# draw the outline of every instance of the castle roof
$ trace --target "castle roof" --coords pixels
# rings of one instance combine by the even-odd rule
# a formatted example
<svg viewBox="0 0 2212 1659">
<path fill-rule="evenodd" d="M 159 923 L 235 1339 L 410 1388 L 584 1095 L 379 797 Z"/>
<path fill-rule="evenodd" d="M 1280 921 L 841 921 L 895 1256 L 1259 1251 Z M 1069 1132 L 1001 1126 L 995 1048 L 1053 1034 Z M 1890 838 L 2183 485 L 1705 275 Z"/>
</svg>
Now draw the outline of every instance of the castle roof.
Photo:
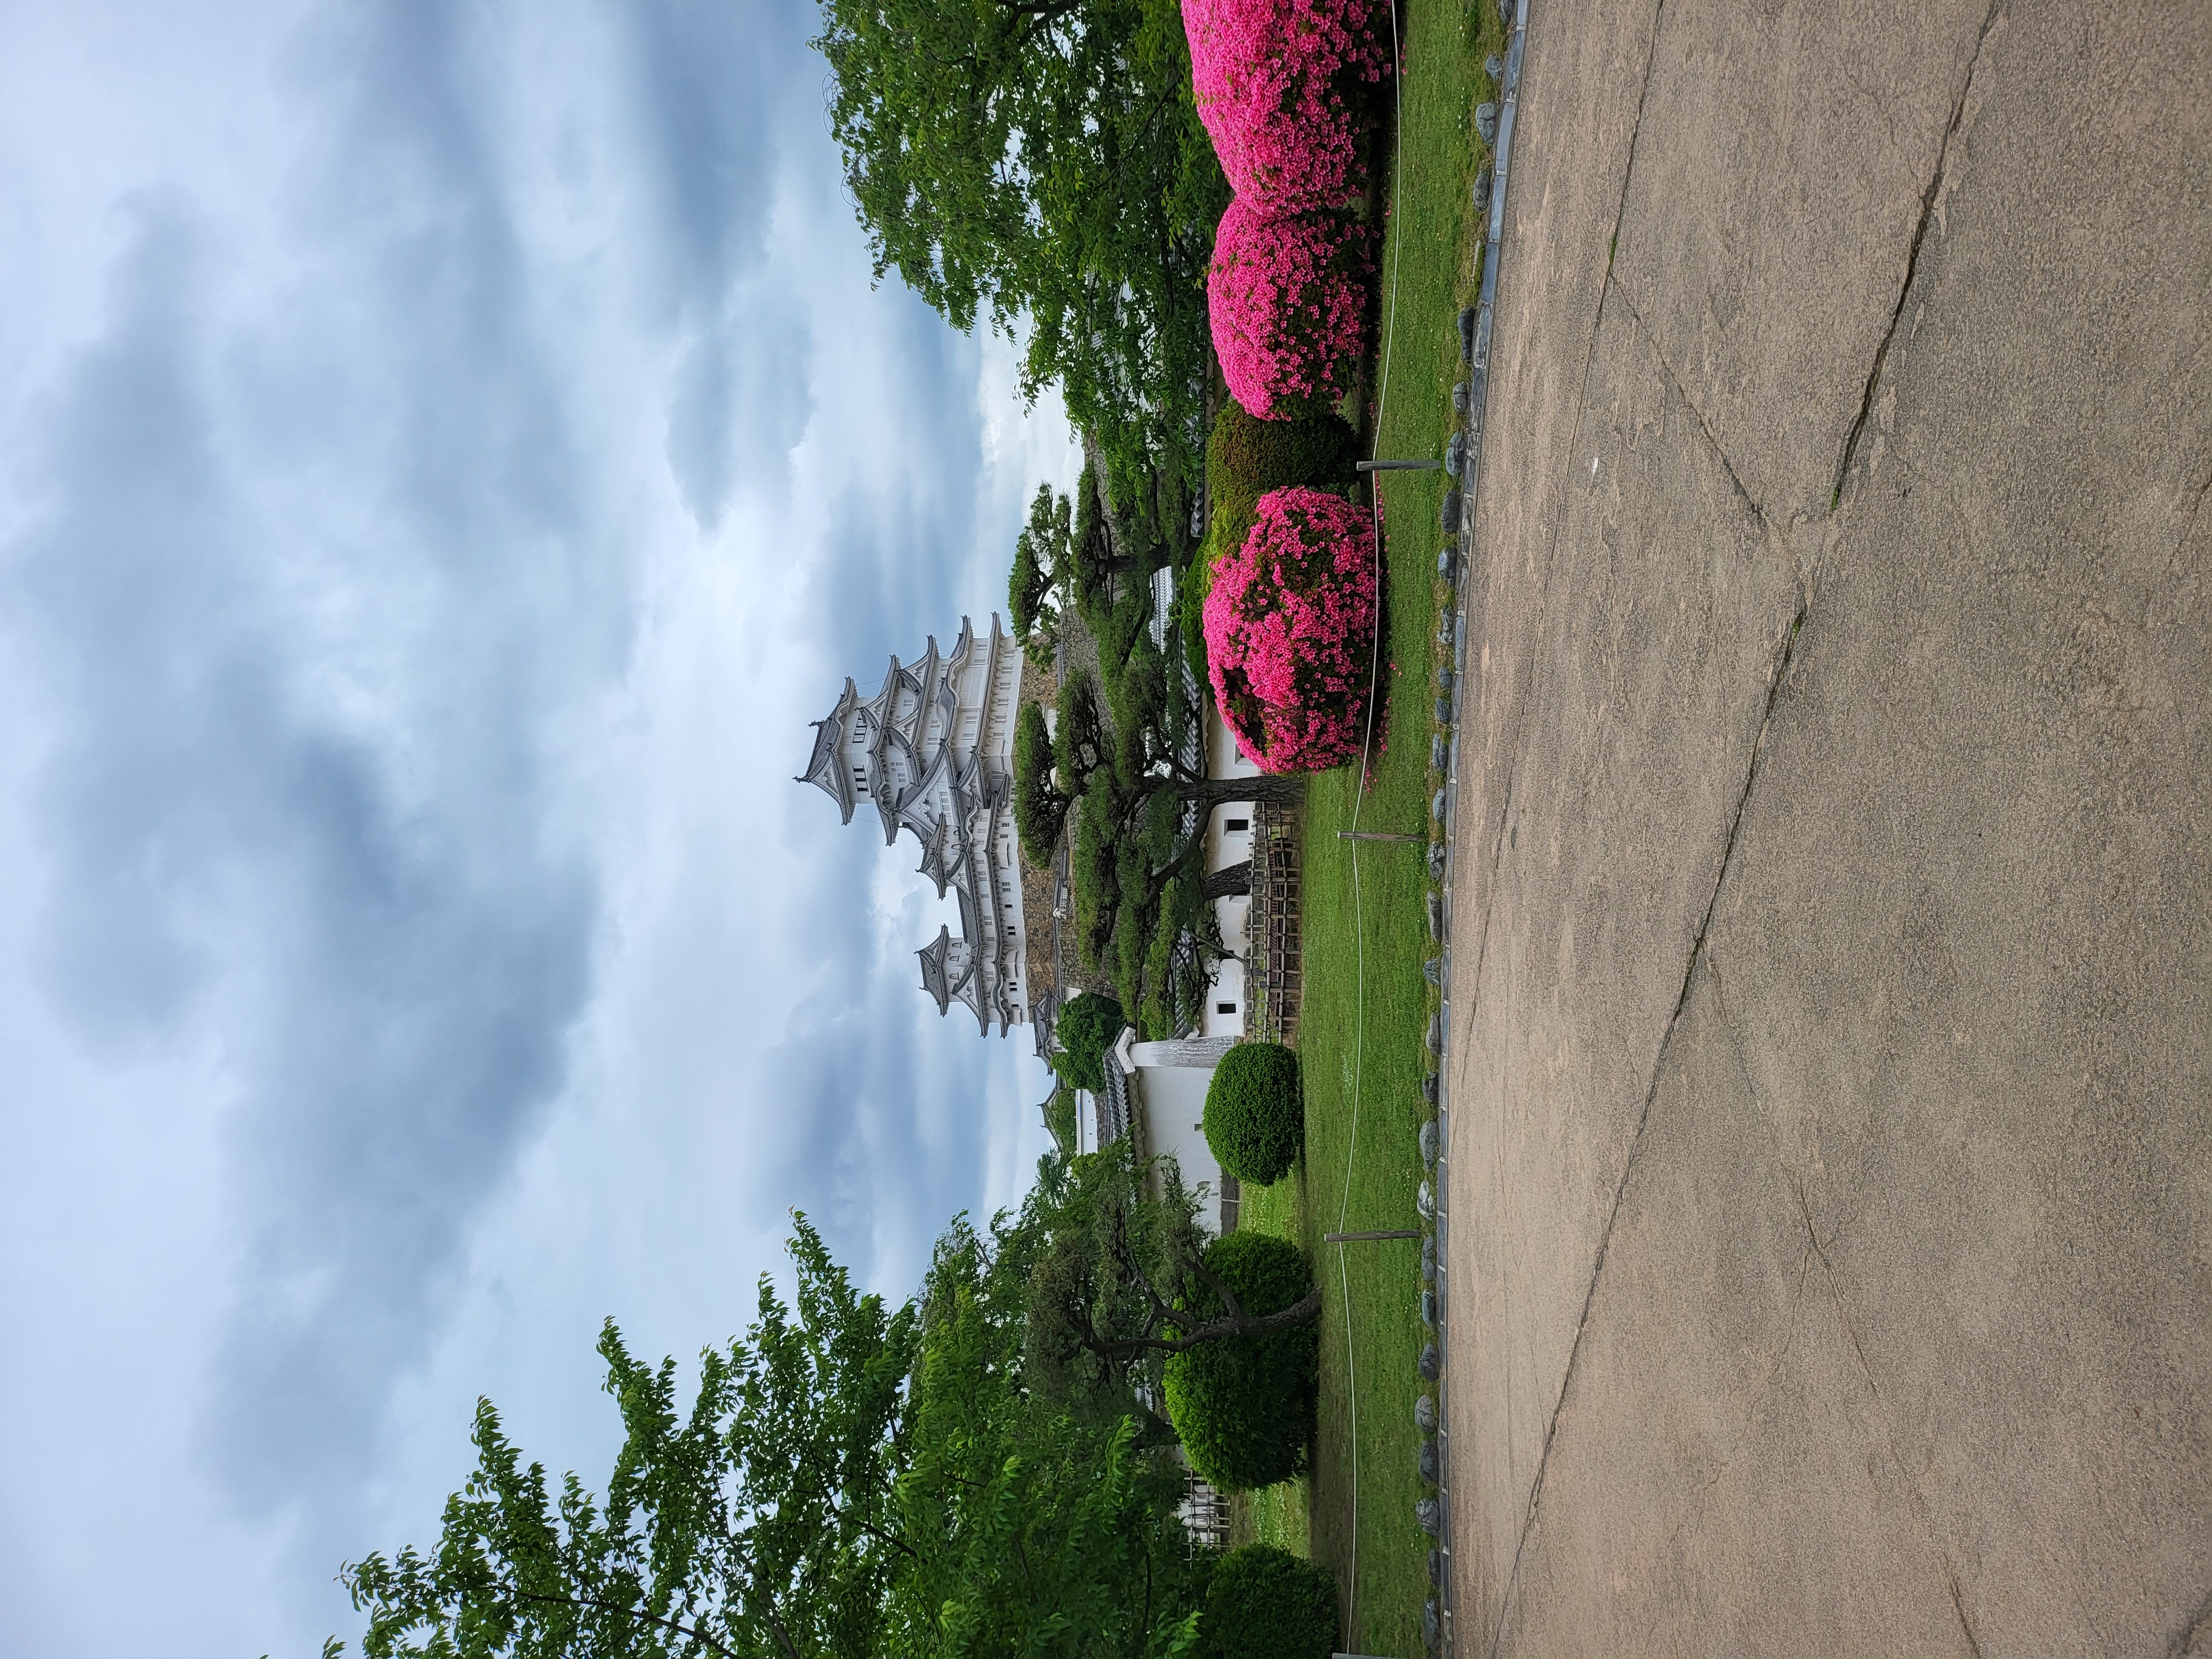
<svg viewBox="0 0 2212 1659">
<path fill-rule="evenodd" d="M 839 803 L 842 822 L 849 824 L 857 802 L 852 781 L 842 761 L 842 751 L 847 722 L 857 707 L 857 691 L 854 682 L 848 678 L 839 702 L 826 719 L 812 723 L 815 736 L 806 768 L 794 781 L 816 783 Z"/>
</svg>

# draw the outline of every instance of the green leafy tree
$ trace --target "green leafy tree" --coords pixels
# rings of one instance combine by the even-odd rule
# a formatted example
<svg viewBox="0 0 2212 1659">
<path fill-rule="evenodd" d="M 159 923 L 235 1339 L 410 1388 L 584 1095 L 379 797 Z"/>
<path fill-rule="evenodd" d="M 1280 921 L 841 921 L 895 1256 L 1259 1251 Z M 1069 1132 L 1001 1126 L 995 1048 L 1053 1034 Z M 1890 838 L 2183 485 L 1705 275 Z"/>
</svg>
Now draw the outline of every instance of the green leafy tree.
<svg viewBox="0 0 2212 1659">
<path fill-rule="evenodd" d="M 731 1659 L 804 1659 L 868 1651 L 894 1574 L 912 1547 L 899 1536 L 894 1486 L 907 1437 L 904 1382 L 917 1353 L 914 1311 L 887 1312 L 880 1297 L 858 1296 L 803 1217 L 791 1247 L 799 1272 L 795 1316 L 763 1279 L 757 1321 L 744 1340 L 702 1353 L 698 1390 L 688 1415 L 678 1411 L 674 1361 L 652 1368 L 632 1358 L 611 1321 L 599 1346 L 627 1434 L 603 1498 L 594 1498 L 572 1473 L 553 1491 L 542 1464 L 525 1464 L 490 1401 L 479 1401 L 472 1437 L 479 1462 L 465 1488 L 447 1502 L 441 1541 L 427 1555 L 410 1548 L 348 1565 L 341 1574 L 357 1609 L 369 1615 L 363 1650 L 372 1659 L 492 1656 L 538 1659 L 611 1654 L 715 1653 Z"/>
<path fill-rule="evenodd" d="M 1193 1346 L 1167 1358 L 1163 1388 L 1169 1414 L 1193 1468 L 1219 1491 L 1249 1491 L 1293 1478 L 1304 1469 L 1316 1423 L 1318 1352 L 1317 1332 L 1310 1323 L 1255 1334 L 1242 1340 Z M 1250 1316 L 1300 1305 L 1317 1295 L 1313 1267 L 1303 1250 L 1286 1239 L 1255 1231 L 1237 1231 L 1214 1241 L 1205 1252 L 1206 1280 L 1190 1312 L 1200 1320 L 1218 1316 L 1234 1301 Z M 1264 1317 L 1247 1321 L 1256 1329 Z"/>
<path fill-rule="evenodd" d="M 443 1659 L 601 1659 L 617 1655 L 798 1659 L 878 1654 L 1024 1653 L 1169 1659 L 1194 1643 L 1201 1583 L 1175 1513 L 1181 1477 L 1139 1442 L 1136 1420 L 1079 1421 L 1036 1401 L 1023 1371 L 1027 1279 L 1043 1234 L 1033 1219 L 1000 1217 L 984 1234 L 958 1219 L 939 1244 L 922 1297 L 893 1312 L 877 1297 L 859 1297 L 802 1218 L 792 1249 L 799 1273 L 793 1308 L 763 1282 L 759 1317 L 744 1340 L 705 1353 L 691 1410 L 678 1411 L 673 1361 L 653 1369 L 633 1359 L 611 1323 L 599 1345 L 627 1432 L 603 1498 L 523 1459 L 488 1401 L 477 1412 L 477 1473 L 447 1505 L 438 1545 L 349 1564 L 341 1576 L 368 1621 L 366 1654 Z"/>
<path fill-rule="evenodd" d="M 1060 686 L 1056 703 L 1055 729 L 1053 735 L 1054 756 L 1061 784 L 1072 797 L 1083 794 L 1093 773 L 1110 757 L 1112 751 L 1098 703 L 1096 684 L 1089 673 L 1079 668 L 1072 670 Z"/>
<path fill-rule="evenodd" d="M 1139 1442 L 1139 1421 L 1125 1414 L 1084 1423 L 1034 1398 L 1025 1385 L 1022 1353 L 1028 1270 L 1041 1237 L 1031 1216 L 980 1233 L 959 1223 L 940 1243 L 922 1303 L 921 1358 L 913 1381 L 913 1457 L 896 1489 L 903 1531 L 915 1552 L 896 1577 L 885 1625 L 889 1650 L 928 1654 L 1044 1654 L 1165 1659 L 1194 1644 L 1202 1581 L 1174 1513 L 1182 1486 L 1176 1466 Z"/>
<path fill-rule="evenodd" d="M 1208 345 L 1204 281 L 1213 229 L 1229 195 L 1191 102 L 1188 52 L 1176 7 L 1150 0 L 823 0 L 818 46 L 832 67 L 829 125 L 843 153 L 846 182 L 871 240 L 878 279 L 890 269 L 963 331 L 984 318 L 1012 336 L 1018 317 L 1029 319 L 1024 390 L 1059 381 L 1073 420 L 1133 466 L 1196 453 L 1202 428 Z"/>
</svg>

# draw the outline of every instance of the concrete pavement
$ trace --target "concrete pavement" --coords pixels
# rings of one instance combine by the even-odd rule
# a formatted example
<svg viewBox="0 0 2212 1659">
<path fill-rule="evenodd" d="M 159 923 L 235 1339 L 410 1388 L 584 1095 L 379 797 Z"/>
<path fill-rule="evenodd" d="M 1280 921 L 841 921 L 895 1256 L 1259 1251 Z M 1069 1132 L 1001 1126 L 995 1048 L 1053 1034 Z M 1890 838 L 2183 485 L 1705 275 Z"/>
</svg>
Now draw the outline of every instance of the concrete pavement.
<svg viewBox="0 0 2212 1659">
<path fill-rule="evenodd" d="M 1449 1514 L 1457 1653 L 2212 1653 L 2212 659 L 2205 581 L 2212 513 L 2212 14 L 2202 7 L 1644 3 L 1531 9 L 1475 532 L 1454 897 Z"/>
</svg>

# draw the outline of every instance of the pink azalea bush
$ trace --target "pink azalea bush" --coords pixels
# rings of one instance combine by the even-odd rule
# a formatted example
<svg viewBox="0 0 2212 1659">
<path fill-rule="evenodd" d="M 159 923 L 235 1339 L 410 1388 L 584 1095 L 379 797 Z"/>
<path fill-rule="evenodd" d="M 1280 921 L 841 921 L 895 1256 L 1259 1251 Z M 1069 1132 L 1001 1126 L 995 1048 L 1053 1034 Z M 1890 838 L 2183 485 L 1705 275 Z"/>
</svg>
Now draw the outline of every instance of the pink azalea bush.
<svg viewBox="0 0 2212 1659">
<path fill-rule="evenodd" d="M 1212 337 L 1230 392 L 1244 409 L 1259 419 L 1284 418 L 1300 403 L 1334 400 L 1344 394 L 1364 352 L 1365 277 L 1371 269 L 1364 227 L 1334 214 L 1264 215 L 1241 197 L 1232 201 L 1218 230 L 1206 284 Z"/>
<path fill-rule="evenodd" d="M 1352 81 L 1378 82 L 1390 67 L 1389 51 L 1376 32 L 1374 0 L 1184 0 L 1182 13 L 1190 48 L 1196 107 L 1233 191 L 1274 213 L 1336 206 L 1361 188 L 1357 143 L 1360 113 L 1343 96 Z"/>
<path fill-rule="evenodd" d="M 1261 496 L 1255 525 L 1242 548 L 1220 558 L 1201 614 L 1209 672 L 1218 708 L 1242 751 L 1266 773 L 1310 772 L 1356 760 L 1364 739 L 1378 614 L 1375 531 L 1369 510 L 1325 491 L 1294 485 Z"/>
</svg>

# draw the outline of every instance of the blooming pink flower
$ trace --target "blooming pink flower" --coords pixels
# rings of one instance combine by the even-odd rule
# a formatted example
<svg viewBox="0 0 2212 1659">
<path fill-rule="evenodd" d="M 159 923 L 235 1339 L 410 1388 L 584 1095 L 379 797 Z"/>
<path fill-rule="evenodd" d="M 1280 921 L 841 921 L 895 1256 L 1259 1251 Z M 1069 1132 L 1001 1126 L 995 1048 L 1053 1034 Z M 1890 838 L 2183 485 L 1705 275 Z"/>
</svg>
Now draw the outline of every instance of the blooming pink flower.
<svg viewBox="0 0 2212 1659">
<path fill-rule="evenodd" d="M 1377 82 L 1390 70 L 1389 54 L 1376 32 L 1375 0 L 1184 0 L 1183 18 L 1190 46 L 1196 107 L 1233 190 L 1275 212 L 1336 206 L 1358 190 L 1358 113 L 1342 94 L 1354 81 Z"/>
<path fill-rule="evenodd" d="M 1222 716 L 1245 755 L 1267 773 L 1315 771 L 1345 763 L 1358 756 L 1364 737 L 1378 609 L 1374 528 L 1369 512 L 1328 492 L 1293 486 L 1262 495 L 1255 526 L 1242 548 L 1220 560 L 1201 614 L 1210 677 Z"/>
<path fill-rule="evenodd" d="M 1241 197 L 1232 201 L 1218 229 L 1207 282 L 1209 317 L 1214 346 L 1231 392 L 1249 412 L 1260 418 L 1275 418 L 1290 412 L 1281 405 L 1316 398 L 1332 400 L 1344 394 L 1364 352 L 1365 276 L 1370 270 L 1364 227 L 1332 214 L 1264 216 Z"/>
</svg>

